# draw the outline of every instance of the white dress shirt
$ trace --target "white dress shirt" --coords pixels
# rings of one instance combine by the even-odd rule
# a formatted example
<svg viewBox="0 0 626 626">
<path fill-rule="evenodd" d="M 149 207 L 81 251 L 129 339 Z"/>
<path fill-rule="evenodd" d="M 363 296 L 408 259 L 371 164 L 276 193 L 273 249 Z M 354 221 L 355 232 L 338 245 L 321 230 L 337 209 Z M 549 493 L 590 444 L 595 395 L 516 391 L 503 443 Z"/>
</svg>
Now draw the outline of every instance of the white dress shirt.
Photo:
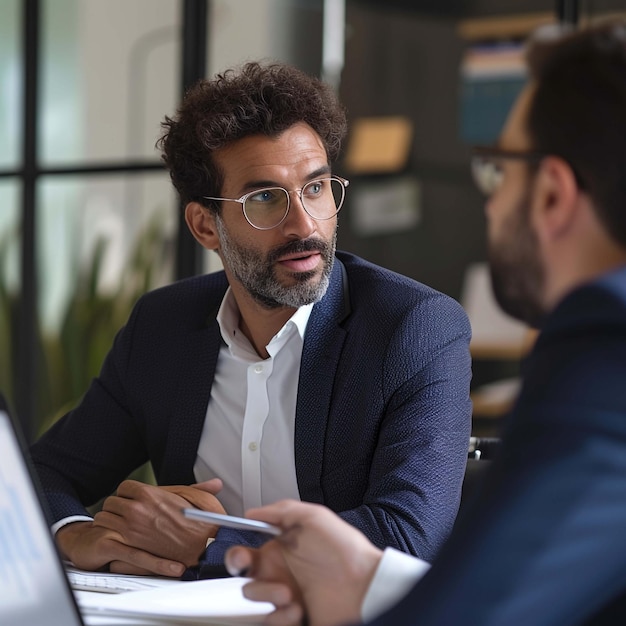
<svg viewBox="0 0 626 626">
<path fill-rule="evenodd" d="M 294 446 L 295 414 L 301 357 L 305 331 L 314 304 L 300 307 L 267 345 L 268 359 L 261 359 L 239 328 L 240 313 L 234 297 L 229 287 L 218 312 L 217 319 L 225 343 L 220 350 L 205 421 L 194 466 L 194 477 L 200 482 L 216 477 L 223 479 L 224 487 L 217 497 L 229 514 L 241 516 L 249 508 L 271 503 L 284 498 L 300 499 L 296 476 Z M 92 517 L 72 516 L 58 521 L 52 527 L 53 534 L 66 524 L 76 521 L 90 521 Z"/>
<path fill-rule="evenodd" d="M 271 503 L 284 498 L 300 499 L 296 476 L 294 446 L 295 415 L 300 366 L 305 331 L 313 304 L 300 307 L 265 347 L 270 357 L 262 360 L 239 328 L 240 315 L 234 296 L 229 288 L 222 302 L 217 318 L 225 344 L 221 347 L 194 470 L 195 479 L 199 482 L 215 477 L 221 478 L 225 486 L 217 496 L 228 513 L 241 516 L 247 509 Z"/>
<path fill-rule="evenodd" d="M 386 548 L 362 604 L 361 613 L 363 621 L 368 622 L 374 619 L 400 601 L 430 568 L 430 564 L 418 558 L 391 548 Z"/>
</svg>

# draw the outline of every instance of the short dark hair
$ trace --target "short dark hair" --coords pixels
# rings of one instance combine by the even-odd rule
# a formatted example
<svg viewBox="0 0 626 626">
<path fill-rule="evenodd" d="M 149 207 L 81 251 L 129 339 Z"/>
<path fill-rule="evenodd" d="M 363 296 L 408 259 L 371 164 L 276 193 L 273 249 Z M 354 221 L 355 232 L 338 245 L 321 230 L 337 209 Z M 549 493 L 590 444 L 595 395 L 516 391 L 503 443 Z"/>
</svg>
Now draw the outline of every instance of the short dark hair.
<svg viewBox="0 0 626 626">
<path fill-rule="evenodd" d="M 528 66 L 536 87 L 528 113 L 526 125 L 536 151 L 559 155 L 571 165 L 586 192 L 590 195 L 596 212 L 607 233 L 620 245 L 626 247 L 626 22 L 612 21 L 573 33 L 554 41 L 537 40 L 531 43 L 527 52 Z"/>
<path fill-rule="evenodd" d="M 290 65 L 277 63 L 263 65 L 253 61 L 237 69 L 231 69 L 219 74 L 212 80 L 201 80 L 188 90 L 174 118 L 166 117 L 162 125 L 163 133 L 157 143 L 163 154 L 162 158 L 169 170 L 172 181 L 179 193 L 184 204 L 195 200 L 218 211 L 220 206 L 203 200 L 202 196 L 220 196 L 224 176 L 216 165 L 212 155 L 215 151 L 239 139 L 253 135 L 277 136 L 298 122 L 305 122 L 320 136 L 330 163 L 338 158 L 347 129 L 345 111 L 328 85 Z"/>
</svg>

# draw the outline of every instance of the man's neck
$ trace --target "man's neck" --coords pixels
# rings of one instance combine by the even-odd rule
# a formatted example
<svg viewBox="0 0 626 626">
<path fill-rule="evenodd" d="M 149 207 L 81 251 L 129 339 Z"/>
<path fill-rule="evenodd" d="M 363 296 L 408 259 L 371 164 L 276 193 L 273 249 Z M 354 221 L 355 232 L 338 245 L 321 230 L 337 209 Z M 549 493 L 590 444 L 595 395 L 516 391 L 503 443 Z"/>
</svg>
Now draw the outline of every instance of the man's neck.
<svg viewBox="0 0 626 626">
<path fill-rule="evenodd" d="M 547 281 L 551 288 L 546 293 L 548 303 L 550 309 L 557 305 L 567 294 L 576 288 L 602 275 L 620 267 L 626 265 L 626 250 L 607 238 L 599 245 L 586 247 L 582 245 L 570 255 L 567 261 L 563 256 L 560 260 L 559 271 L 552 271 L 552 280 Z"/>
<path fill-rule="evenodd" d="M 293 315 L 297 309 L 290 307 L 283 307 L 271 309 L 262 306 L 248 294 L 242 294 L 233 288 L 233 294 L 238 306 L 240 315 L 239 328 L 246 337 L 259 356 L 265 359 L 269 357 L 266 347 L 272 339 Z"/>
</svg>

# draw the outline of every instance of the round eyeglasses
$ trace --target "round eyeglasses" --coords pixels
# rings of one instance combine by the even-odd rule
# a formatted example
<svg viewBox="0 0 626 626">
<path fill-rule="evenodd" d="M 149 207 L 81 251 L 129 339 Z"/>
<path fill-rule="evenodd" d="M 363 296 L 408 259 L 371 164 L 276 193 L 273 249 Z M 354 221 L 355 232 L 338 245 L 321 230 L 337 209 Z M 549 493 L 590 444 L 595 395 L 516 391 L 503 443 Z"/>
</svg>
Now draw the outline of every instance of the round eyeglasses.
<svg viewBox="0 0 626 626">
<path fill-rule="evenodd" d="M 472 175 L 475 183 L 478 188 L 484 195 L 489 196 L 493 195 L 502 184 L 504 176 L 502 165 L 502 161 L 506 159 L 522 160 L 532 163 L 537 163 L 547 156 L 545 153 L 535 151 L 511 150 L 496 147 L 482 146 L 477 146 L 472 149 L 471 168 Z"/>
<path fill-rule="evenodd" d="M 530 150 L 511 150 L 497 147 L 485 146 L 474 146 L 472 150 L 471 170 L 474 181 L 481 192 L 487 196 L 493 195 L 503 183 L 504 176 L 503 161 L 509 159 L 525 161 L 534 166 L 538 166 L 542 160 L 548 157 L 552 153 Z M 554 154 L 559 158 L 563 160 L 570 168 L 575 178 L 578 188 L 583 191 L 587 189 L 585 181 L 577 168 L 567 159 Z"/>
<path fill-rule="evenodd" d="M 279 226 L 286 218 L 290 208 L 290 193 L 296 192 L 303 207 L 309 216 L 316 220 L 327 220 L 336 216 L 343 204 L 345 197 L 345 191 L 350 181 L 338 176 L 333 176 L 314 180 L 309 182 L 300 189 L 296 189 L 291 192 L 281 187 L 266 187 L 249 192 L 238 198 L 202 197 L 207 200 L 237 202 L 241 204 L 245 218 L 252 227 L 259 230 L 268 230 Z"/>
</svg>

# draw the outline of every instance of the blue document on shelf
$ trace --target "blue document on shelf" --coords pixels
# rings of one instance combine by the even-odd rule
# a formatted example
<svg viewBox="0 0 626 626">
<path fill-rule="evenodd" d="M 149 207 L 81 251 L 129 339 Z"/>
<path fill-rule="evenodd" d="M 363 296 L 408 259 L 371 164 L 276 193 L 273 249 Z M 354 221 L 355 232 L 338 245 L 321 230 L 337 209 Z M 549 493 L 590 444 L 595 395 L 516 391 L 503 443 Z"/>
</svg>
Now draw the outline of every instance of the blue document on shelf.
<svg viewBox="0 0 626 626">
<path fill-rule="evenodd" d="M 483 43 L 471 46 L 465 51 L 461 64 L 460 107 L 460 135 L 464 141 L 474 144 L 491 144 L 496 140 L 513 103 L 526 82 L 527 76 L 524 58 L 524 47 L 522 43 L 502 42 L 495 41 L 490 43 Z"/>
</svg>

